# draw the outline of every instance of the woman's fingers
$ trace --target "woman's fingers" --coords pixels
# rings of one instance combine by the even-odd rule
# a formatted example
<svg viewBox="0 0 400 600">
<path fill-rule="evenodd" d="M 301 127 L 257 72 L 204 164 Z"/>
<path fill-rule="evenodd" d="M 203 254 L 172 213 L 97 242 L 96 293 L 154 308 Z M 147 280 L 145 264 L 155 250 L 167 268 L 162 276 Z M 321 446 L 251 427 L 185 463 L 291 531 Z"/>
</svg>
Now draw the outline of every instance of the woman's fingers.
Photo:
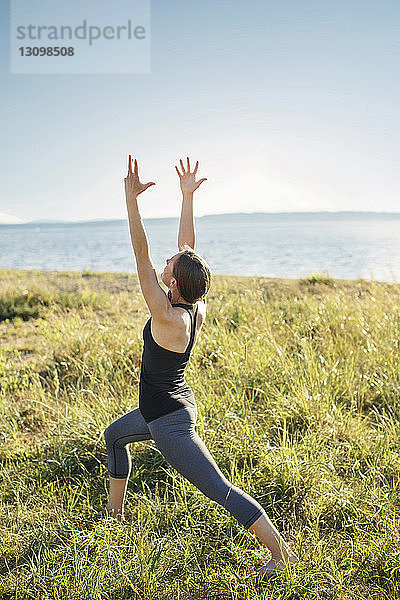
<svg viewBox="0 0 400 600">
<path fill-rule="evenodd" d="M 128 175 L 132 174 L 132 157 L 133 156 L 129 155 L 128 166 Z M 134 172 L 138 177 L 138 166 L 136 158 L 134 161 Z"/>
<path fill-rule="evenodd" d="M 199 181 L 197 184 L 196 190 L 198 188 L 203 181 L 207 180 L 207 178 L 204 178 L 200 180 Z"/>
<path fill-rule="evenodd" d="M 150 182 L 146 184 L 144 184 L 144 188 L 143 192 L 144 191 L 149 187 L 156 184 L 154 183 L 156 182 Z"/>
<path fill-rule="evenodd" d="M 182 174 L 175 164 L 175 169 L 180 179 L 185 175 L 190 174 L 190 160 L 187 156 L 187 168 L 185 169 L 182 159 L 180 159 L 180 163 Z M 133 173 L 139 178 L 138 170 L 138 166 L 137 159 L 134 159 L 134 171 L 132 171 L 132 157 L 133 156 L 129 155 L 128 164 L 128 176 Z M 192 175 L 196 175 L 200 161 L 196 161 L 195 167 Z M 208 178 L 202 178 L 197 184 L 197 188 L 204 181 Z M 146 189 L 152 185 L 155 185 L 154 181 L 146 184 Z"/>
<path fill-rule="evenodd" d="M 186 168 L 185 167 L 182 160 L 180 158 L 180 164 L 182 172 L 182 174 L 180 174 L 180 176 L 190 173 L 190 161 L 189 157 L 187 157 L 187 161 Z M 198 169 L 199 161 L 196 161 L 195 167 L 193 172 L 194 176 L 196 174 Z M 175 168 L 177 169 L 176 165 Z"/>
</svg>

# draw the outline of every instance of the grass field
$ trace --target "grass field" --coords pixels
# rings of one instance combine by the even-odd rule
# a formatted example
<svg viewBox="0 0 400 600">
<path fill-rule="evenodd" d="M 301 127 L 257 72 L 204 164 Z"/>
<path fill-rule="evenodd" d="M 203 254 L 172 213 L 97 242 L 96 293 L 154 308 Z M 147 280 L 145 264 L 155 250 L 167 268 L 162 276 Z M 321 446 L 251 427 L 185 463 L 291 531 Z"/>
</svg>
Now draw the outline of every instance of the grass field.
<svg viewBox="0 0 400 600">
<path fill-rule="evenodd" d="M 267 549 L 220 506 L 207 498 L 168 464 L 152 441 L 131 445 L 133 468 L 127 495 L 126 524 L 103 516 L 107 493 L 106 458 L 103 431 L 112 420 L 138 405 L 138 383 L 142 345 L 142 328 L 149 314 L 134 275 L 84 272 L 4 271 L 0 271 L 0 512 L 0 599 L 198 600 L 400 599 L 400 367 L 400 285 L 363 281 L 342 281 L 316 274 L 302 280 L 215 276 L 208 298 L 208 316 L 187 369 L 187 380 L 196 395 L 199 412 L 197 429 L 228 479 L 254 497 L 263 507 L 302 561 L 280 581 L 261 581 L 254 572 L 270 558 Z"/>
</svg>

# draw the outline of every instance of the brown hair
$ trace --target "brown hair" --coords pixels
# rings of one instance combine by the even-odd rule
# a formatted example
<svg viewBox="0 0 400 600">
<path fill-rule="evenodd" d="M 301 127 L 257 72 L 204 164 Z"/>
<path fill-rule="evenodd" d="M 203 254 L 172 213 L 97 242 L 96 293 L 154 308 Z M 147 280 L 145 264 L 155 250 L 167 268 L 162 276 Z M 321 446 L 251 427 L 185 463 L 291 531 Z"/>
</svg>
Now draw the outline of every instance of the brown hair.
<svg viewBox="0 0 400 600">
<path fill-rule="evenodd" d="M 182 249 L 182 252 L 174 263 L 173 268 L 173 274 L 177 282 L 177 287 L 181 296 L 188 302 L 193 303 L 204 298 L 208 292 L 211 284 L 211 273 L 210 268 L 206 261 L 201 257 L 189 246 L 185 244 Z"/>
</svg>

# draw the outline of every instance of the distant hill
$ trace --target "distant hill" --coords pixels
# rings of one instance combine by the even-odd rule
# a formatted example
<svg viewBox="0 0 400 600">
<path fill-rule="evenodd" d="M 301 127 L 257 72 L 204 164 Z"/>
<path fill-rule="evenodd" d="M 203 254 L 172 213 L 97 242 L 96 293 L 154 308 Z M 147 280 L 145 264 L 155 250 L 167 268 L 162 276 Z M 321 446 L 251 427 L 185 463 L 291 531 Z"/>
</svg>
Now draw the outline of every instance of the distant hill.
<svg viewBox="0 0 400 600">
<path fill-rule="evenodd" d="M 21 219 L 12 215 L 5 213 L 0 212 L 0 224 L 23 224 L 26 222 Z"/>
<path fill-rule="evenodd" d="M 196 221 L 232 224 L 240 222 L 250 222 L 281 221 L 285 222 L 292 221 L 326 221 L 341 220 L 345 221 L 354 220 L 400 220 L 400 213 L 390 212 L 356 211 L 334 211 L 304 212 L 278 212 L 270 213 L 266 212 L 240 213 L 227 213 L 207 215 L 199 217 L 195 217 Z M 68 221 L 44 219 L 26 222 L 13 216 L 0 213 L 0 225 L 5 225 L 46 226 L 76 226 L 85 225 L 89 226 L 104 225 L 108 224 L 113 225 L 127 223 L 127 218 L 123 219 L 95 219 L 84 221 Z M 149 221 L 153 223 L 178 222 L 179 218 L 177 217 L 151 218 L 144 218 L 145 223 Z"/>
<path fill-rule="evenodd" d="M 228 222 L 232 222 L 244 220 L 282 220 L 286 221 L 291 220 L 295 221 L 300 220 L 346 220 L 355 219 L 359 220 L 394 219 L 400 219 L 400 213 L 364 211 L 318 211 L 312 212 L 301 211 L 297 212 L 277 212 L 271 213 L 265 212 L 243 213 L 231 213 L 211 215 L 205 215 L 197 219 L 206 220 L 224 220 Z"/>
</svg>

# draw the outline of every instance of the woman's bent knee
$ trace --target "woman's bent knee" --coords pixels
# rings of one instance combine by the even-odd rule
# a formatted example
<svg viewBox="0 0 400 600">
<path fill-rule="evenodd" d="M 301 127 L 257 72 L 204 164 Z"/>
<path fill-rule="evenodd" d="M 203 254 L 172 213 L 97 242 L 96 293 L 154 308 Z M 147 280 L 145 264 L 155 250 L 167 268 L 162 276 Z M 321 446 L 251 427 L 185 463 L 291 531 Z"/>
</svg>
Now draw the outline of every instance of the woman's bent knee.
<svg viewBox="0 0 400 600">
<path fill-rule="evenodd" d="M 112 445 L 115 440 L 115 434 L 113 424 L 112 422 L 105 430 L 104 429 L 103 436 L 105 440 L 106 446 L 108 446 Z"/>
</svg>

